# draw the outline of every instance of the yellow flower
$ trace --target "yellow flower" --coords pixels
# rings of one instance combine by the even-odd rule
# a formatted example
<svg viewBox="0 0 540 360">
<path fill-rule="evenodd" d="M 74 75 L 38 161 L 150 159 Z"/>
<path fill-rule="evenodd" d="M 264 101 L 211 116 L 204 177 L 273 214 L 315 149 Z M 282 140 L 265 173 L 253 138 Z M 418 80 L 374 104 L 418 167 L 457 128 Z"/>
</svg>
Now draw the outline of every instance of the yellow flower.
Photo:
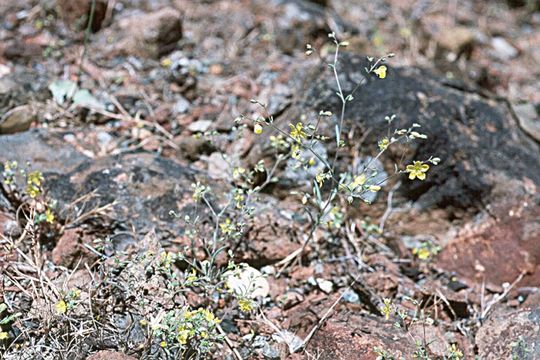
<svg viewBox="0 0 540 360">
<path fill-rule="evenodd" d="M 291 124 L 289 124 L 290 128 L 291 128 L 290 135 L 292 138 L 299 142 L 304 139 L 306 138 L 306 134 L 303 130 L 303 124 L 300 122 L 298 122 L 295 127 Z"/>
<path fill-rule="evenodd" d="M 67 309 L 67 305 L 65 301 L 63 300 L 59 300 L 55 305 L 55 309 L 58 314 L 62 314 L 66 313 Z"/>
<path fill-rule="evenodd" d="M 258 124 L 255 124 L 254 129 L 254 133 L 258 135 L 259 135 L 263 132 L 263 128 L 260 124 L 256 123 Z"/>
<path fill-rule="evenodd" d="M 380 309 L 381 313 L 384 315 L 386 320 L 388 320 L 392 311 L 392 306 L 391 299 L 387 298 L 386 297 L 383 301 L 384 303 L 382 307 Z"/>
<path fill-rule="evenodd" d="M 167 346 L 167 342 L 165 341 L 161 341 L 160 344 L 161 347 L 164 348 Z"/>
<path fill-rule="evenodd" d="M 208 337 L 208 334 L 204 331 L 203 330 L 200 334 L 200 337 L 204 339 Z"/>
<path fill-rule="evenodd" d="M 220 224 L 220 226 L 221 230 L 224 235 L 228 235 L 232 234 L 235 229 L 234 223 L 233 225 L 231 221 L 228 217 L 225 222 Z"/>
<path fill-rule="evenodd" d="M 181 330 L 183 331 L 179 331 L 177 338 L 178 342 L 182 345 L 185 345 L 187 342 L 189 338 L 189 331 L 187 330 Z"/>
<path fill-rule="evenodd" d="M 34 172 L 30 172 L 27 177 L 27 184 L 29 185 L 34 184 L 32 185 L 40 186 L 42 182 L 44 179 L 41 172 L 39 171 L 32 171 Z"/>
<path fill-rule="evenodd" d="M 331 178 L 330 173 L 324 173 L 324 172 L 316 175 L 316 180 L 320 188 L 322 186 L 325 180 Z"/>
<path fill-rule="evenodd" d="M 381 187 L 382 186 L 374 185 L 370 185 L 369 188 L 369 190 L 373 192 L 377 192 L 380 191 Z"/>
<path fill-rule="evenodd" d="M 244 298 L 245 299 L 240 299 L 238 302 L 240 310 L 243 312 L 250 312 L 254 309 L 253 304 L 251 300 Z"/>
<path fill-rule="evenodd" d="M 161 62 L 161 65 L 164 67 L 170 67 L 172 64 L 173 63 L 171 59 L 167 57 L 168 58 L 164 58 Z"/>
<path fill-rule="evenodd" d="M 29 184 L 26 189 L 26 191 L 31 198 L 35 198 L 39 195 L 40 191 L 39 187 L 36 186 L 32 184 Z"/>
<path fill-rule="evenodd" d="M 55 218 L 55 217 L 51 210 L 49 209 L 47 209 L 45 213 L 45 218 L 46 222 L 52 224 L 54 222 Z"/>
<path fill-rule="evenodd" d="M 389 139 L 386 137 L 385 137 L 378 142 L 378 146 L 381 151 L 386 150 L 390 143 Z"/>
<path fill-rule="evenodd" d="M 374 70 L 374 72 L 379 78 L 384 79 L 386 76 L 387 71 L 387 67 L 384 65 L 381 66 Z"/>
<path fill-rule="evenodd" d="M 4 340 L 8 338 L 9 336 L 7 332 L 0 332 L 0 340 Z"/>
<path fill-rule="evenodd" d="M 195 269 L 192 269 L 192 272 L 187 276 L 186 281 L 186 282 L 191 283 L 195 282 L 197 279 L 197 273 Z M 186 319 L 187 317 L 187 312 L 186 314 Z"/>
<path fill-rule="evenodd" d="M 174 261 L 174 254 L 173 254 L 170 252 L 165 251 L 161 253 L 160 265 L 167 269 L 171 267 L 171 265 Z"/>
<path fill-rule="evenodd" d="M 349 186 L 350 189 L 353 190 L 360 186 L 364 185 L 366 181 L 366 176 L 365 174 L 361 174 L 357 176 L 356 176 L 353 181 Z"/>
<path fill-rule="evenodd" d="M 430 258 L 431 254 L 429 250 L 425 247 L 420 247 L 422 248 L 417 248 L 413 249 L 413 254 L 417 256 L 420 260 L 426 260 Z"/>
<path fill-rule="evenodd" d="M 292 146 L 291 151 L 291 157 L 294 159 L 298 160 L 300 157 L 300 147 L 296 144 Z"/>
<path fill-rule="evenodd" d="M 409 179 L 413 181 L 416 177 L 420 180 L 424 180 L 426 178 L 426 174 L 425 174 L 428 170 L 429 169 L 429 165 L 425 164 L 421 161 L 415 161 L 414 160 L 413 165 L 407 165 L 406 170 L 409 174 Z"/>
<path fill-rule="evenodd" d="M 244 174 L 245 174 L 246 170 L 245 168 L 241 167 L 235 167 L 233 170 L 233 178 L 237 178 Z"/>
<path fill-rule="evenodd" d="M 310 166 L 314 166 L 316 162 L 314 158 L 310 158 L 308 162 L 309 167 Z"/>
</svg>

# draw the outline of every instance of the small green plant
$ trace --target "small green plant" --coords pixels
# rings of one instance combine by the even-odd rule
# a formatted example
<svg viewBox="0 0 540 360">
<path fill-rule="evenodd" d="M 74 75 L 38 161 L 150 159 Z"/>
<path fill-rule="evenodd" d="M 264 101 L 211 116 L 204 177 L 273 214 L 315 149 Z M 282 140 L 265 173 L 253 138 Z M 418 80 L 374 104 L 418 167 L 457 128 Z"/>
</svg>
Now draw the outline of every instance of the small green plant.
<svg viewBox="0 0 540 360">
<path fill-rule="evenodd" d="M 519 360 L 526 359 L 528 355 L 527 354 L 531 352 L 525 339 L 520 334 L 516 340 L 510 344 L 511 348 L 512 360 Z"/>
<path fill-rule="evenodd" d="M 3 340 L 9 339 L 8 338 L 10 337 L 8 332 L 6 331 L 7 327 L 11 323 L 18 317 L 21 315 L 20 313 L 8 314 L 7 313 L 8 306 L 4 303 L 0 303 L 0 345 Z"/>
<path fill-rule="evenodd" d="M 192 310 L 186 306 L 178 310 L 171 310 L 160 314 L 158 318 L 154 319 L 149 323 L 143 320 L 141 325 L 147 325 L 165 353 L 169 356 L 176 358 L 180 354 L 180 358 L 190 358 L 196 356 L 202 356 L 209 353 L 213 348 L 215 343 L 222 341 L 222 335 L 219 334 L 217 327 L 220 321 L 210 310 L 200 308 L 196 310 Z"/>
<path fill-rule="evenodd" d="M 44 185 L 45 180 L 42 173 L 37 170 L 32 170 L 29 163 L 26 167 L 22 167 L 15 161 L 4 162 L 2 174 L 2 180 L 0 184 L 4 189 L 5 193 L 9 196 L 11 201 L 25 211 L 28 219 L 36 225 L 54 224 L 56 220 L 55 210 L 56 206 L 56 202 L 48 198 Z"/>
</svg>

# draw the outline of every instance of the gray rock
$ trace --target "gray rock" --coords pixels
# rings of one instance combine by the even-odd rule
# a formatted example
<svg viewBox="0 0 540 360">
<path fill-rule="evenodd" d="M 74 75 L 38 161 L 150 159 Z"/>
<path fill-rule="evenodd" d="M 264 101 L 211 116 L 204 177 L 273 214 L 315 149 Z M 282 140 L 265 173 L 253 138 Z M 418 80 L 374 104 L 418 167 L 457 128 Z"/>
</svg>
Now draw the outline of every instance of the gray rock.
<svg viewBox="0 0 540 360">
<path fill-rule="evenodd" d="M 0 118 L 0 134 L 11 134 L 28 130 L 33 122 L 37 120 L 36 113 L 31 105 L 22 105 L 17 107 L 10 110 Z"/>
<path fill-rule="evenodd" d="M 519 124 L 524 131 L 536 140 L 540 142 L 540 118 L 538 114 L 534 105 L 530 103 L 523 104 L 515 105 L 514 104 L 513 109 L 519 121 Z"/>
<path fill-rule="evenodd" d="M 501 37 L 494 37 L 491 41 L 491 45 L 495 51 L 494 55 L 501 60 L 510 60 L 516 57 L 519 53 L 517 49 L 513 46 L 505 39 Z"/>
</svg>

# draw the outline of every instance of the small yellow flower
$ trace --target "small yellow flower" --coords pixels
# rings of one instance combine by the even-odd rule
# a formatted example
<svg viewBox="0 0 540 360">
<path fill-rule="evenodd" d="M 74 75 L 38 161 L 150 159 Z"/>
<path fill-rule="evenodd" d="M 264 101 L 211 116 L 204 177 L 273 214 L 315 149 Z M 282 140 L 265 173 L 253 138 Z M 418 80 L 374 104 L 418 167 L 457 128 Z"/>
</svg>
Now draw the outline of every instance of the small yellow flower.
<svg viewBox="0 0 540 360">
<path fill-rule="evenodd" d="M 208 337 L 208 334 L 204 331 L 203 330 L 200 334 L 200 337 L 204 339 Z"/>
<path fill-rule="evenodd" d="M 390 143 L 389 139 L 386 137 L 385 137 L 378 142 L 378 146 L 381 151 L 386 150 Z"/>
<path fill-rule="evenodd" d="M 173 62 L 172 61 L 169 57 L 165 58 L 161 61 L 161 65 L 166 68 L 171 66 Z"/>
<path fill-rule="evenodd" d="M 374 185 L 370 185 L 369 188 L 369 190 L 373 192 L 377 192 L 380 191 L 381 187 L 382 186 Z"/>
<path fill-rule="evenodd" d="M 257 123 L 257 124 L 254 125 L 254 133 L 258 135 L 259 135 L 263 132 L 263 128 L 262 125 L 261 125 Z"/>
<path fill-rule="evenodd" d="M 386 320 L 388 320 L 392 311 L 392 306 L 391 299 L 387 298 L 386 297 L 383 301 L 384 304 L 383 305 L 380 309 L 381 313 L 384 315 Z"/>
<path fill-rule="evenodd" d="M 246 170 L 245 168 L 241 167 L 234 167 L 233 172 L 233 178 L 238 178 L 242 175 L 245 174 Z"/>
<path fill-rule="evenodd" d="M 63 300 L 59 300 L 55 305 L 55 309 L 58 314 L 62 314 L 66 313 L 67 309 L 67 305 L 65 301 Z"/>
<path fill-rule="evenodd" d="M 8 338 L 9 336 L 7 332 L 0 332 L 0 340 L 4 340 Z"/>
<path fill-rule="evenodd" d="M 165 341 L 161 341 L 160 344 L 161 347 L 163 348 L 167 347 L 167 342 Z"/>
<path fill-rule="evenodd" d="M 223 224 L 222 222 L 220 225 L 219 224 L 222 233 L 225 235 L 231 235 L 235 229 L 236 229 L 234 223 L 233 225 L 231 221 L 228 217 Z"/>
<path fill-rule="evenodd" d="M 413 249 L 413 254 L 417 256 L 420 260 L 426 260 L 430 258 L 431 254 L 431 252 L 425 247 L 420 247 L 422 248 L 417 248 Z"/>
<path fill-rule="evenodd" d="M 178 342 L 182 345 L 185 345 L 187 342 L 189 338 L 189 331 L 187 330 L 181 330 L 183 331 L 179 331 L 177 338 Z"/>
<path fill-rule="evenodd" d="M 331 178 L 331 176 L 329 172 L 325 173 L 324 172 L 316 175 L 316 180 L 320 188 L 323 185 L 324 181 Z"/>
<path fill-rule="evenodd" d="M 387 71 L 387 67 L 385 65 L 381 65 L 383 66 L 379 66 L 376 70 L 375 68 L 374 72 L 379 78 L 383 79 L 386 77 Z"/>
<path fill-rule="evenodd" d="M 29 185 L 34 184 L 32 185 L 40 186 L 42 182 L 44 179 L 42 173 L 39 171 L 32 171 L 34 172 L 30 172 L 27 177 L 27 184 Z"/>
<path fill-rule="evenodd" d="M 238 301 L 239 307 L 242 312 L 251 312 L 253 309 L 254 308 L 253 303 L 250 299 L 243 298 Z"/>
<path fill-rule="evenodd" d="M 188 283 L 192 283 L 196 281 L 197 281 L 197 273 L 195 269 L 192 269 L 192 271 L 186 278 L 186 282 Z M 187 314 L 186 312 L 186 316 L 187 318 Z"/>
<path fill-rule="evenodd" d="M 291 157 L 294 159 L 298 160 L 300 157 L 300 149 L 299 145 L 296 144 L 292 146 L 291 151 Z"/>
<path fill-rule="evenodd" d="M 309 167 L 310 166 L 314 166 L 316 162 L 314 158 L 310 158 L 308 162 Z"/>
<path fill-rule="evenodd" d="M 301 142 L 301 140 L 305 139 L 307 135 L 306 134 L 304 130 L 303 132 L 303 125 L 300 121 L 295 126 L 291 124 L 289 124 L 290 128 L 291 128 L 290 135 L 292 138 L 298 142 Z"/>
<path fill-rule="evenodd" d="M 349 186 L 349 187 L 351 190 L 355 190 L 356 188 L 365 184 L 366 180 L 366 176 L 365 174 L 361 174 L 357 176 L 356 176 L 353 181 Z"/>
<path fill-rule="evenodd" d="M 420 180 L 424 180 L 426 178 L 426 174 L 425 174 L 428 170 L 429 169 L 429 165 L 425 164 L 421 161 L 414 161 L 412 165 L 407 165 L 406 170 L 409 174 L 409 179 L 413 181 L 416 177 Z"/>
<path fill-rule="evenodd" d="M 47 209 L 45 213 L 45 218 L 46 222 L 52 224 L 54 222 L 55 218 L 55 217 L 51 210 L 49 209 Z"/>
</svg>

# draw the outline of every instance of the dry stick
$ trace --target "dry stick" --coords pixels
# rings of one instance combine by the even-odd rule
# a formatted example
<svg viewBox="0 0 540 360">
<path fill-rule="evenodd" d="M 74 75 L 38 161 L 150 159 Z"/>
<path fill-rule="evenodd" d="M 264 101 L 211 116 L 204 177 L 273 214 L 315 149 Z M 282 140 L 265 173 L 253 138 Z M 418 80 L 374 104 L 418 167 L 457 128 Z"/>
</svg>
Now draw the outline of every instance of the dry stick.
<svg viewBox="0 0 540 360">
<path fill-rule="evenodd" d="M 325 313 L 323 316 L 310 332 L 304 339 L 300 345 L 293 351 L 297 352 L 305 348 L 318 329 L 321 327 L 329 316 L 331 312 L 348 291 L 349 291 L 356 282 L 360 276 L 359 274 L 341 294 L 332 305 Z"/>
<path fill-rule="evenodd" d="M 398 181 L 391 189 L 389 192 L 387 200 L 387 208 L 380 221 L 379 226 L 381 233 L 383 233 L 385 224 L 393 209 L 392 205 L 393 195 L 396 190 L 401 186 L 401 181 Z"/>
<path fill-rule="evenodd" d="M 81 55 L 78 73 L 78 77 L 77 77 L 80 81 L 80 77 L 82 72 L 82 65 L 87 52 L 88 42 L 90 35 L 92 25 L 94 18 L 95 11 L 96 5 L 96 0 L 92 0 L 91 5 L 90 13 L 87 26 L 85 32 L 84 40 L 83 51 Z"/>
<path fill-rule="evenodd" d="M 231 340 L 227 337 L 227 335 L 218 323 L 217 326 L 216 324 L 219 333 L 223 336 L 226 343 L 236 358 L 238 360 L 243 360 L 242 356 L 241 355 L 235 347 Z"/>
<path fill-rule="evenodd" d="M 480 319 L 479 319 L 481 322 L 487 318 L 487 316 L 491 310 L 492 307 L 506 297 L 508 294 L 517 283 L 521 281 L 525 274 L 525 272 L 522 272 L 513 283 L 506 287 L 506 288 L 502 294 L 494 296 L 492 300 L 488 303 L 486 308 L 482 310 L 481 314 L 480 315 Z M 483 291 L 482 293 L 482 299 L 483 297 Z M 483 284 L 483 289 L 484 287 L 484 282 Z M 482 308 L 483 306 L 483 301 L 482 303 Z"/>
</svg>

